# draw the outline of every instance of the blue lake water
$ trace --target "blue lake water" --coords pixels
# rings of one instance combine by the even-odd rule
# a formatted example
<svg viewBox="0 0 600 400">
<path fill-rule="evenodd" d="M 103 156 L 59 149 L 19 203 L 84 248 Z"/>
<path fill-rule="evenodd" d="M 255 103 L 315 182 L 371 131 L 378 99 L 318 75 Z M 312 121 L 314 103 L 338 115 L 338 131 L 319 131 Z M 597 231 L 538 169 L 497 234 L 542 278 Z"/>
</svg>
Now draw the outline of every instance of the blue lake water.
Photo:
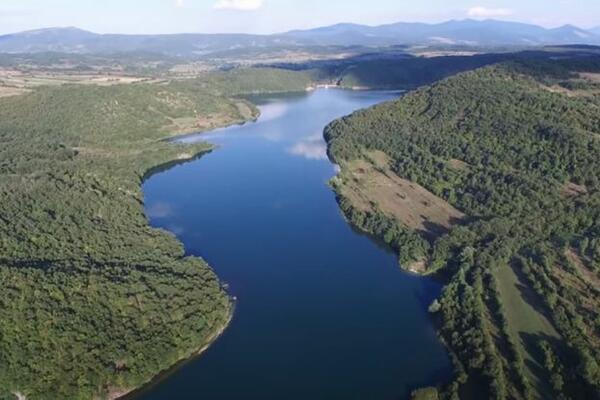
<svg viewBox="0 0 600 400">
<path fill-rule="evenodd" d="M 203 257 L 229 287 L 229 292 L 238 299 L 233 321 L 222 337 L 200 357 L 187 363 L 140 395 L 144 400 L 210 399 L 376 399 L 404 399 L 416 387 L 450 379 L 451 366 L 447 353 L 437 338 L 426 307 L 440 293 L 440 285 L 431 279 L 414 276 L 401 271 L 395 255 L 350 227 L 341 214 L 334 194 L 327 183 L 335 174 L 335 168 L 326 157 L 326 147 L 322 137 L 323 129 L 330 121 L 354 111 L 399 96 L 388 92 L 355 92 L 336 90 L 319 90 L 313 93 L 255 98 L 263 113 L 257 122 L 181 139 L 188 142 L 202 140 L 217 144 L 219 148 L 206 156 L 153 176 L 144 185 L 146 210 L 152 225 L 172 231 L 185 245 L 187 253 Z"/>
</svg>

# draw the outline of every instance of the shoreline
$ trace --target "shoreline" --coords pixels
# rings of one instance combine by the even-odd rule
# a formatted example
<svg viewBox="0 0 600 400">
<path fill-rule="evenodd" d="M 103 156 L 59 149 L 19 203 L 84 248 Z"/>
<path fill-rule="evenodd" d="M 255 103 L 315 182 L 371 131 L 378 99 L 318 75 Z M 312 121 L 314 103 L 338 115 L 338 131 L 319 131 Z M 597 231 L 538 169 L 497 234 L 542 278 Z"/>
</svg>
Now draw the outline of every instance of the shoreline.
<svg viewBox="0 0 600 400">
<path fill-rule="evenodd" d="M 227 317 L 217 330 L 203 341 L 205 342 L 189 354 L 180 358 L 177 362 L 170 367 L 158 373 L 148 381 L 138 387 L 127 390 L 123 389 L 118 389 L 108 394 L 107 400 L 134 400 L 147 391 L 151 389 L 156 385 L 162 382 L 187 364 L 199 358 L 215 344 L 223 335 L 231 324 L 235 315 L 237 300 L 236 296 L 229 296 L 230 302 L 230 306 L 227 315 Z"/>
<path fill-rule="evenodd" d="M 237 298 L 229 294 L 225 289 L 222 282 L 219 278 L 222 287 L 230 301 L 227 316 L 222 324 L 211 334 L 205 339 L 201 345 L 188 352 L 188 354 L 178 359 L 173 365 L 166 369 L 157 373 L 144 383 L 136 387 L 128 389 L 118 388 L 109 389 L 106 400 L 130 400 L 135 398 L 162 381 L 187 363 L 192 361 L 199 357 L 209 349 L 225 332 L 230 325 L 234 317 L 235 313 Z M 206 148 L 198 149 L 189 153 L 182 153 L 178 157 L 166 162 L 150 168 L 140 176 L 140 188 L 149 179 L 155 175 L 166 171 L 178 165 L 184 164 L 188 162 L 194 161 L 215 150 L 216 146 L 209 143 L 208 142 Z M 244 125 L 248 123 L 256 122 L 260 117 L 260 110 L 253 104 L 255 112 L 251 118 L 245 119 L 234 120 L 219 127 L 204 131 L 192 132 L 174 132 L 159 141 L 164 141 L 171 144 L 175 144 L 178 139 L 192 136 L 205 134 L 216 130 L 228 128 L 237 125 Z M 148 226 L 153 229 L 157 229 L 150 224 L 149 218 L 148 221 Z M 207 263 L 208 267 L 214 272 L 213 268 Z M 185 146 L 193 147 L 192 143 Z M 145 203 L 143 205 L 145 214 Z"/>
<path fill-rule="evenodd" d="M 134 400 L 170 376 L 188 363 L 193 361 L 204 354 L 225 332 L 234 318 L 237 298 L 231 295 L 224 289 L 230 300 L 230 305 L 227 316 L 222 325 L 206 338 L 200 346 L 181 358 L 170 367 L 156 374 L 146 382 L 137 387 L 129 389 L 114 389 L 108 392 L 107 400 Z M 193 151 L 182 153 L 177 157 L 164 163 L 148 169 L 140 178 L 140 185 L 155 175 L 166 171 L 176 166 L 197 160 L 203 156 L 215 150 L 217 146 L 206 142 L 207 146 Z M 234 120 L 222 126 L 202 131 L 173 133 L 160 140 L 172 144 L 181 144 L 193 148 L 194 144 L 190 144 L 179 142 L 183 139 L 196 136 L 200 137 L 207 134 L 212 133 L 235 126 L 242 126 L 251 123 L 256 123 L 261 117 L 260 109 L 255 105 L 256 114 L 245 120 Z M 331 89 L 355 91 L 355 90 L 338 86 Z M 147 221 L 150 228 L 155 228 Z M 315 90 L 323 90 L 321 87 Z"/>
</svg>

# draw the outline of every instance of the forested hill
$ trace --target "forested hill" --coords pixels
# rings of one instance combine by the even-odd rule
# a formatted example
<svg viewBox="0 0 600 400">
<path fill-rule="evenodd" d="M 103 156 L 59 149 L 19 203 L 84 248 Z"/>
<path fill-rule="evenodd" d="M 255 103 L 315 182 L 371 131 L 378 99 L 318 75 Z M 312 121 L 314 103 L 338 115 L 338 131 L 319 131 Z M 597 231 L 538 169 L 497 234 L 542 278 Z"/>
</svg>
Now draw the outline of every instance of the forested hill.
<svg viewBox="0 0 600 400">
<path fill-rule="evenodd" d="M 440 333 L 454 355 L 457 380 L 443 388 L 443 398 L 533 398 L 600 399 L 600 149 L 600 59 L 590 58 L 583 60 L 500 64 L 465 73 L 408 94 L 402 99 L 359 112 L 331 124 L 326 131 L 331 155 L 343 169 L 333 183 L 346 216 L 356 225 L 379 236 L 398 250 L 403 265 L 427 274 L 437 271 L 448 280 L 441 298 L 430 307 L 440 321 Z"/>
<path fill-rule="evenodd" d="M 137 387 L 183 358 L 190 356 L 226 326 L 232 305 L 213 271 L 200 259 L 185 256 L 182 246 L 171 234 L 148 227 L 140 185 L 144 176 L 151 168 L 176 160 L 188 159 L 209 149 L 206 145 L 182 146 L 160 140 L 173 134 L 201 130 L 256 118 L 257 109 L 248 102 L 230 96 L 258 91 L 304 90 L 309 81 L 303 74 L 263 69 L 214 74 L 196 80 L 154 84 L 136 84 L 101 87 L 78 85 L 38 89 L 33 93 L 0 99 L 0 399 L 15 399 L 15 392 L 31 400 L 107 398 Z"/>
</svg>

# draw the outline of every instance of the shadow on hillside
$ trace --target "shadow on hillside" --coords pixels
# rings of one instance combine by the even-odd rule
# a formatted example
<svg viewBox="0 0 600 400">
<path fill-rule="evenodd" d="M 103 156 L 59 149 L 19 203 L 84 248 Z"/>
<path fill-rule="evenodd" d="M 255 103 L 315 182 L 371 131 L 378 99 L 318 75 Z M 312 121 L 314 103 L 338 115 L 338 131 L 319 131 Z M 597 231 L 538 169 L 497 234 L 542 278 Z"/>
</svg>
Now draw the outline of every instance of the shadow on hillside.
<svg viewBox="0 0 600 400">
<path fill-rule="evenodd" d="M 550 399 L 554 397 L 553 389 L 550 383 L 552 372 L 545 367 L 544 355 L 540 347 L 542 341 L 548 342 L 554 351 L 558 353 L 561 346 L 560 342 L 556 337 L 541 333 L 532 334 L 530 333 L 520 332 L 519 335 L 525 349 L 532 359 L 525 358 L 524 362 L 526 367 L 530 370 L 535 379 L 531 384 L 543 399 Z"/>
<path fill-rule="evenodd" d="M 549 321 L 551 321 L 551 317 L 545 304 L 538 294 L 531 288 L 527 278 L 520 268 L 513 264 L 509 267 L 511 267 L 515 274 L 518 280 L 516 286 L 525 302 L 533 308 L 537 312 L 547 319 Z"/>
</svg>

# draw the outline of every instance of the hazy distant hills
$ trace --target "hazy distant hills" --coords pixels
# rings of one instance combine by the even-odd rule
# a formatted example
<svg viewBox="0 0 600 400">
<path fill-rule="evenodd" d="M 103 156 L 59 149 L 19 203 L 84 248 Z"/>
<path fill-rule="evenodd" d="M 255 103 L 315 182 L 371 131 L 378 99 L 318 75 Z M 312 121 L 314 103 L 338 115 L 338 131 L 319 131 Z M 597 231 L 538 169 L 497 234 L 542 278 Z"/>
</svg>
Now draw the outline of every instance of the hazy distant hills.
<svg viewBox="0 0 600 400">
<path fill-rule="evenodd" d="M 51 51 L 73 53 L 107 53 L 141 51 L 155 52 L 170 55 L 202 55 L 218 51 L 254 47 L 322 46 L 355 46 L 427 45 L 494 46 L 530 46 L 556 44 L 600 44 L 600 27 L 593 30 L 585 30 L 571 25 L 550 29 L 528 24 L 491 20 L 480 21 L 472 20 L 452 21 L 436 24 L 414 23 L 400 23 L 377 26 L 369 26 L 354 24 L 342 24 L 307 30 L 301 30 L 272 35 L 220 34 L 129 35 L 117 34 L 98 34 L 74 28 L 53 28 L 30 31 L 0 36 L 0 52 L 9 53 L 31 53 Z"/>
<path fill-rule="evenodd" d="M 107 53 L 141 51 L 162 53 L 170 55 L 187 55 L 208 53 L 225 49 L 252 46 L 275 46 L 279 41 L 271 36 L 236 34 L 191 34 L 155 35 L 97 34 L 75 28 L 49 28 L 0 36 L 0 52 L 9 53 L 32 53 L 52 51 L 56 52 L 79 53 Z"/>
<path fill-rule="evenodd" d="M 437 44 L 482 46 L 507 45 L 522 46 L 527 45 L 568 44 L 600 44 L 600 34 L 569 25 L 553 29 L 548 29 L 534 25 L 520 23 L 491 20 L 479 21 L 473 20 L 452 21 L 437 24 L 411 23 L 398 23 L 373 27 L 349 24 L 342 24 L 321 28 L 303 31 L 293 31 L 284 35 L 288 37 L 293 37 L 316 44 L 341 45 L 350 41 L 354 44 L 364 45 L 381 44 Z"/>
</svg>

